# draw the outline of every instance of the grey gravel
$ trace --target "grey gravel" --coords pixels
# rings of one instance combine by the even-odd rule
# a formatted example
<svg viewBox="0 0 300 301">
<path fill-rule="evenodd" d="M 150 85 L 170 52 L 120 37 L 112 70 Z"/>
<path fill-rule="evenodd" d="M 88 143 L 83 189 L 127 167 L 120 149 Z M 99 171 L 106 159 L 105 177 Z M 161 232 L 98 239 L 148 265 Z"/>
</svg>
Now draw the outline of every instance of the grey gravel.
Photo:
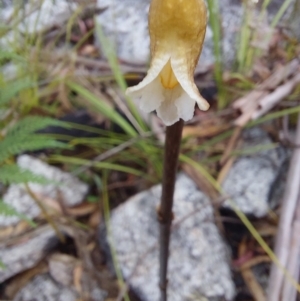
<svg viewBox="0 0 300 301">
<path fill-rule="evenodd" d="M 247 131 L 243 134 L 244 142 L 242 149 L 248 152 L 259 146 L 262 150 L 258 152 L 257 151 L 250 155 L 245 155 L 237 158 L 233 166 L 229 172 L 222 186 L 224 191 L 234 202 L 240 210 L 247 214 L 252 214 L 259 218 L 266 215 L 271 208 L 270 203 L 275 207 L 274 198 L 280 199 L 280 196 L 283 192 L 284 185 L 275 184 L 281 189 L 274 194 L 274 185 L 279 175 L 282 179 L 282 167 L 285 161 L 286 154 L 283 148 L 279 147 L 271 149 L 262 149 L 271 146 L 272 141 L 264 131 L 258 128 L 255 128 Z M 231 208 L 230 200 L 226 200 L 223 206 Z"/>
<path fill-rule="evenodd" d="M 32 183 L 28 184 L 31 190 L 43 200 L 43 197 L 50 198 L 54 200 L 61 200 L 65 206 L 71 207 L 80 204 L 83 200 L 88 191 L 88 185 L 82 182 L 75 177 L 55 167 L 49 165 L 36 158 L 26 155 L 20 155 L 17 160 L 17 164 L 21 167 L 29 170 L 38 175 L 44 176 L 46 178 L 53 181 L 58 184 L 43 185 Z M 20 213 L 24 214 L 30 218 L 35 218 L 41 213 L 40 209 L 36 203 L 27 192 L 23 184 L 12 184 L 3 197 L 3 201 L 16 209 Z M 0 227 L 10 226 L 20 221 L 20 218 L 16 216 L 8 216 L 0 215 Z"/>
<path fill-rule="evenodd" d="M 169 267 L 169 298 L 173 301 L 196 300 L 201 296 L 206 297 L 210 300 L 232 300 L 235 294 L 235 290 L 230 271 L 228 249 L 221 237 L 217 228 L 214 223 L 213 210 L 207 197 L 197 189 L 193 181 L 184 174 L 180 174 L 177 179 L 174 203 L 175 227 L 172 232 L 171 249 Z M 159 301 L 158 278 L 158 225 L 156 211 L 161 192 L 161 184 L 150 189 L 136 195 L 114 210 L 111 217 L 111 236 L 121 270 L 125 278 L 129 282 L 130 286 L 143 301 Z"/>
</svg>

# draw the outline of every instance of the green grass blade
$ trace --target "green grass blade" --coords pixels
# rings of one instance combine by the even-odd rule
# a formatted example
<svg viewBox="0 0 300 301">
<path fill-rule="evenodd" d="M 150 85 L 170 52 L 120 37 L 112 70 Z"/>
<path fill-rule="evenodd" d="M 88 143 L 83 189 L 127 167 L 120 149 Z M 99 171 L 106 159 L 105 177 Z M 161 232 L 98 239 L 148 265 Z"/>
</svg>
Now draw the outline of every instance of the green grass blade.
<svg viewBox="0 0 300 301">
<path fill-rule="evenodd" d="M 240 71 L 244 71 L 246 64 L 251 36 L 251 30 L 249 27 L 249 19 L 248 8 L 247 4 L 243 3 L 244 12 L 243 17 L 243 23 L 240 34 L 239 35 L 239 44 L 237 54 L 237 58 L 238 68 Z"/>
<path fill-rule="evenodd" d="M 298 106 L 294 108 L 290 108 L 268 114 L 256 120 L 250 121 L 246 126 L 246 128 L 249 128 L 260 124 L 268 121 L 272 120 L 288 115 L 295 114 L 300 112 L 300 106 Z"/>
<path fill-rule="evenodd" d="M 271 24 L 272 28 L 276 27 L 278 23 L 288 8 L 289 6 L 293 1 L 294 0 L 285 0 L 277 13 L 273 19 Z"/>
<path fill-rule="evenodd" d="M 110 221 L 110 212 L 109 199 L 107 185 L 107 175 L 105 172 L 101 182 L 102 185 L 98 185 L 99 192 L 100 190 L 102 190 L 103 207 L 104 211 L 105 227 L 106 227 L 108 246 L 109 244 L 110 252 L 112 257 L 113 265 L 115 270 L 119 285 L 121 289 L 126 286 L 125 285 L 125 284 L 121 270 L 119 266 L 118 260 L 114 245 Z M 130 299 L 126 291 L 124 295 L 124 300 L 126 301 L 130 301 Z M 99 179 L 96 183 L 96 184 L 100 182 L 100 180 Z"/>
<path fill-rule="evenodd" d="M 227 104 L 226 102 L 226 98 L 222 75 L 223 71 L 222 60 L 222 48 L 221 25 L 221 18 L 219 8 L 219 0 L 211 0 L 207 2 L 208 5 L 209 15 L 210 16 L 209 20 L 213 33 L 213 40 L 214 50 L 215 64 L 214 71 L 215 79 L 217 84 L 218 92 L 218 109 L 220 110 L 224 108 Z"/>
<path fill-rule="evenodd" d="M 89 91 L 76 83 L 70 81 L 66 84 L 70 87 L 69 88 L 83 97 L 99 112 L 117 124 L 128 134 L 133 137 L 137 136 L 137 132 L 134 129 L 123 117 L 107 104 Z"/>
<path fill-rule="evenodd" d="M 96 32 L 104 53 L 106 57 L 113 72 L 116 81 L 119 86 L 125 95 L 125 91 L 127 87 L 127 85 L 121 70 L 119 66 L 117 58 L 115 52 L 111 43 L 104 34 L 104 33 L 101 26 L 98 22 L 96 25 Z M 125 96 L 128 106 L 131 112 L 139 125 L 143 131 L 147 131 L 148 130 L 135 105 L 129 97 Z"/>
<path fill-rule="evenodd" d="M 55 162 L 59 162 L 77 165 L 81 165 L 92 164 L 92 166 L 98 169 L 109 170 L 111 170 L 123 172 L 131 174 L 138 176 L 145 176 L 144 172 L 133 168 L 118 164 L 107 162 L 96 162 L 98 161 L 92 162 L 94 161 L 79 158 L 62 156 L 58 155 L 54 155 L 49 158 L 49 160 Z"/>
</svg>

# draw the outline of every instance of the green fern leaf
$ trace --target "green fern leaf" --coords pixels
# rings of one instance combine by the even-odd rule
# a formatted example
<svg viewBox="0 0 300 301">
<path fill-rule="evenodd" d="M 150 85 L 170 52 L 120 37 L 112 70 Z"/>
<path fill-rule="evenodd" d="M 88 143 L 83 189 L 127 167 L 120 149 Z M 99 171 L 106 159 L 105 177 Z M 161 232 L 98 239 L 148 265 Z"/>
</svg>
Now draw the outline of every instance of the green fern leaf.
<svg viewBox="0 0 300 301">
<path fill-rule="evenodd" d="M 17 139 L 13 136 L 6 137 L 3 141 L 0 142 L 0 163 L 3 162 L 11 156 L 16 155 L 22 153 L 26 151 L 34 151 L 42 149 L 57 148 L 71 148 L 67 144 L 57 141 L 48 137 L 44 135 L 33 134 L 28 136 L 18 137 Z"/>
<path fill-rule="evenodd" d="M 10 156 L 20 154 L 27 151 L 34 151 L 42 149 L 55 148 L 71 148 L 66 144 L 58 141 L 44 134 L 40 134 L 34 133 L 48 126 L 53 126 L 70 127 L 67 123 L 46 117 L 34 116 L 28 116 L 23 119 L 19 121 L 12 127 L 8 131 L 6 135 L 2 141 L 0 141 L 0 164 L 10 157 Z"/>
<path fill-rule="evenodd" d="M 24 57 L 21 56 L 13 52 L 7 51 L 3 51 L 5 50 L 0 49 L 0 61 L 13 60 L 18 61 L 25 62 L 25 61 Z"/>
<path fill-rule="evenodd" d="M 6 104 L 14 97 L 20 92 L 25 89 L 31 88 L 35 86 L 35 82 L 34 82 L 28 77 L 24 78 L 22 78 L 15 80 L 12 82 L 8 82 L 6 86 L 0 90 L 0 106 L 4 106 Z"/>
<path fill-rule="evenodd" d="M 33 173 L 29 170 L 24 169 L 15 164 L 11 164 L 13 165 L 5 165 L 0 168 L 0 182 L 1 182 L 5 185 L 11 184 L 14 183 L 25 183 L 32 182 L 42 184 L 53 184 L 53 181 L 49 180 L 43 176 L 37 175 Z"/>
<path fill-rule="evenodd" d="M 27 221 L 31 226 L 35 227 L 36 226 L 36 222 L 35 224 L 34 221 L 23 214 L 16 211 L 16 209 L 9 205 L 3 202 L 4 201 L 0 199 L 0 215 L 9 216 L 16 216 L 23 220 Z"/>
<path fill-rule="evenodd" d="M 18 135 L 23 136 L 30 133 L 40 130 L 49 126 L 70 127 L 66 122 L 61 121 L 53 119 L 48 117 L 34 116 L 28 116 L 19 121 L 12 127 L 8 130 L 7 136 L 14 135 Z"/>
</svg>

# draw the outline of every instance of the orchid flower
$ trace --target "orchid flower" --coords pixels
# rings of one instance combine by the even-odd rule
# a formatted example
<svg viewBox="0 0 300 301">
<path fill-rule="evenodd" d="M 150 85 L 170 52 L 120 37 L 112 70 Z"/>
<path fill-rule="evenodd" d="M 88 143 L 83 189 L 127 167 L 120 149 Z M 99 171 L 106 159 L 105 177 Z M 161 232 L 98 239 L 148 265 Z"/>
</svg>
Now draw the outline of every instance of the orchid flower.
<svg viewBox="0 0 300 301">
<path fill-rule="evenodd" d="M 209 104 L 200 94 L 194 82 L 194 71 L 201 52 L 207 24 L 206 7 L 204 0 L 152 0 L 149 13 L 149 26 L 151 53 L 152 58 L 150 68 L 145 78 L 137 85 L 127 89 L 126 94 L 134 98 L 140 98 L 140 108 L 147 113 L 156 110 L 158 115 L 165 125 L 169 126 L 177 122 L 180 118 L 186 121 L 191 119 L 194 114 L 195 103 L 197 103 L 200 109 L 205 111 L 209 108 Z"/>
</svg>

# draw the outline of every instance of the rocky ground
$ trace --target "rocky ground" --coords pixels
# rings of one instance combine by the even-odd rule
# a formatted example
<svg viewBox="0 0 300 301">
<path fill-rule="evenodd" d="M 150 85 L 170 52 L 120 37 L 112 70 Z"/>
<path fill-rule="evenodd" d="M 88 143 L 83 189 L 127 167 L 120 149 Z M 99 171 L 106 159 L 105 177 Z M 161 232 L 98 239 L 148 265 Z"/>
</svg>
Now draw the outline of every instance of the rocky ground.
<svg viewBox="0 0 300 301">
<path fill-rule="evenodd" d="M 213 108 L 207 114 L 197 111 L 194 120 L 184 127 L 182 153 L 187 159 L 182 158 L 176 184 L 169 272 L 169 300 L 245 301 L 249 300 L 296 301 L 296 289 L 275 268 L 268 247 L 273 248 L 277 236 L 276 254 L 290 273 L 298 280 L 299 271 L 297 234 L 299 215 L 294 213 L 299 205 L 297 198 L 299 187 L 297 172 L 300 165 L 297 147 L 300 131 L 295 130 L 295 121 L 283 110 L 299 107 L 299 46 L 297 41 L 295 48 L 296 57 L 288 57 L 285 47 L 287 33 L 294 34 L 295 22 L 285 31 L 293 12 L 293 0 L 284 16 L 278 29 L 271 29 L 267 26 L 277 13 L 282 1 L 272 1 L 260 23 L 254 13 L 251 26 L 262 28 L 254 42 L 260 41 L 266 32 L 272 34 L 272 43 L 264 48 L 252 71 L 245 75 L 236 75 L 232 71 L 236 62 L 239 30 L 243 22 L 243 7 L 239 1 L 225 0 L 220 3 L 224 65 L 224 81 L 229 93 L 230 103 L 226 109 L 218 112 L 216 103 L 217 95 L 212 71 L 215 60 L 212 29 L 208 26 L 204 50 L 196 70 L 195 81 Z M 117 300 L 158 301 L 158 227 L 156 210 L 159 202 L 161 187 L 159 180 L 151 181 L 146 177 L 153 174 L 155 162 L 150 162 L 143 177 L 122 172 L 112 172 L 107 180 L 103 165 L 97 171 L 94 164 L 117 154 L 129 157 L 125 151 L 137 141 L 129 140 L 99 154 L 84 145 L 75 145 L 75 150 L 67 150 L 60 161 L 47 150 L 17 155 L 16 162 L 19 166 L 51 181 L 48 185 L 34 183 L 5 185 L 0 182 L 0 192 L 3 203 L 12 206 L 19 214 L 0 215 L 0 258 L 3 266 L 0 272 L 0 298 L 18 301 L 44 300 L 63 301 L 83 300 L 106 301 Z M 99 23 L 118 58 L 118 65 L 128 84 L 136 83 L 145 74 L 149 60 L 149 41 L 147 31 L 147 13 L 150 0 L 101 0 L 88 2 L 43 0 L 32 5 L 26 1 L 20 5 L 26 10 L 14 12 L 21 20 L 13 30 L 4 31 L 0 41 L 1 47 L 13 52 L 16 36 L 21 46 L 27 35 L 43 34 L 44 45 L 52 45 L 55 36 L 69 37 L 68 44 L 59 43 L 49 51 L 46 46 L 40 63 L 47 64 L 49 80 L 61 76 L 80 78 L 82 84 L 132 122 L 131 116 L 127 112 L 121 89 L 115 85 L 113 67 L 107 61 L 107 48 L 97 31 L 88 34 Z M 66 93 L 67 88 L 62 84 L 58 93 L 60 101 L 57 118 L 103 130 L 108 122 L 106 117 L 99 114 L 91 106 L 71 103 L 70 99 L 79 92 Z M 161 151 L 165 132 L 155 115 L 151 114 L 143 119 L 154 135 L 155 142 L 151 142 Z M 48 133 L 76 138 L 96 138 L 82 128 L 67 132 L 60 128 L 47 128 Z M 11 1 L 2 1 L 0 15 L 5 24 L 9 24 L 15 9 Z M 1 66 L 1 74 L 5 79 L 17 77 L 14 65 L 8 62 Z M 267 287 L 275 283 L 288 299 L 270 299 Z M 114 121 L 110 129 L 114 134 L 125 135 Z M 290 252 L 283 254 L 277 241 L 286 243 Z M 67 161 L 74 157 L 88 159 L 72 166 L 75 161 Z M 250 11 L 260 11 L 260 3 Z M 45 111 L 35 109 L 35 113 L 44 115 Z M 140 160 L 134 151 L 129 156 Z M 243 83 L 248 89 L 239 89 Z M 82 47 L 72 48 L 80 42 Z"/>
</svg>

